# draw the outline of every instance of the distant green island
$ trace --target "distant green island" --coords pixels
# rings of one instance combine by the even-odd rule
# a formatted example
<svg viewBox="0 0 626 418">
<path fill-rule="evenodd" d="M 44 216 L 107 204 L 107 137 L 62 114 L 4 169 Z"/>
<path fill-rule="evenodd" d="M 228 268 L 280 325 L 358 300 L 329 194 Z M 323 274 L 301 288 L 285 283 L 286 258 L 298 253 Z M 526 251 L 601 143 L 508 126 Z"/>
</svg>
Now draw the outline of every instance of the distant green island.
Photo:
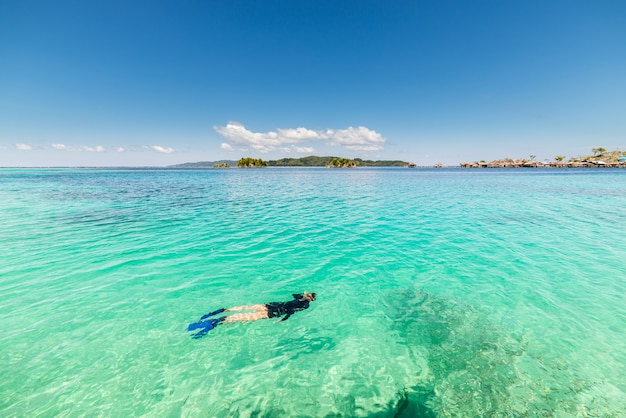
<svg viewBox="0 0 626 418">
<path fill-rule="evenodd" d="M 189 162 L 173 165 L 168 166 L 165 168 L 227 168 L 238 165 L 236 160 L 219 160 L 217 161 L 209 161 L 193 162 Z"/>
<path fill-rule="evenodd" d="M 266 167 L 269 163 L 261 159 L 256 159 L 248 157 L 245 158 L 241 158 L 237 163 L 237 167 L 241 168 L 245 168 Z"/>
<path fill-rule="evenodd" d="M 330 168 L 354 168 L 358 167 L 358 163 L 357 161 L 344 158 L 335 158 L 325 167 Z"/>
<path fill-rule="evenodd" d="M 344 168 L 353 167 L 407 167 L 412 166 L 410 163 L 398 160 L 365 160 L 358 158 L 350 159 L 331 156 L 325 157 L 313 156 L 298 158 L 285 158 L 278 160 L 271 160 L 267 161 L 246 157 L 242 158 L 238 161 L 234 160 L 205 161 L 197 162 L 190 162 L 168 166 L 168 168 L 213 168 L 242 167 L 246 168 L 255 167 L 329 167 L 333 168 L 338 167 Z"/>
</svg>

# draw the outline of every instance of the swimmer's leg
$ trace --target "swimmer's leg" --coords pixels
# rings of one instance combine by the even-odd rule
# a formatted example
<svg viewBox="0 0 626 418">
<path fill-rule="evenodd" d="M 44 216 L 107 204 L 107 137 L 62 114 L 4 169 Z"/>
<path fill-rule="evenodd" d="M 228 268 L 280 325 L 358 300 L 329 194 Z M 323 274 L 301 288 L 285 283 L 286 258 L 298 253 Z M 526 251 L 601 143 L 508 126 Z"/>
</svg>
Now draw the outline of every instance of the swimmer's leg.
<svg viewBox="0 0 626 418">
<path fill-rule="evenodd" d="M 261 304 L 257 304 L 253 305 L 245 305 L 232 307 L 225 310 L 227 312 L 243 310 L 252 310 L 256 312 L 265 310 L 266 309 L 265 305 Z"/>
<path fill-rule="evenodd" d="M 223 312 L 227 310 L 225 308 L 221 308 L 219 309 L 204 315 L 200 318 L 201 321 L 209 317 Z"/>
<path fill-rule="evenodd" d="M 258 312 L 266 310 L 265 305 L 258 304 L 256 305 L 247 305 L 237 306 L 229 308 L 221 308 L 212 312 L 206 314 L 201 317 L 200 320 L 201 321 L 207 318 L 221 313 L 226 312 L 245 310 L 251 310 L 255 312 Z"/>
<path fill-rule="evenodd" d="M 256 309 L 252 312 L 246 313 L 242 313 L 234 314 L 224 318 L 226 323 L 238 322 L 254 321 L 256 320 L 269 318 L 267 307 L 264 305 L 254 305 L 261 308 Z"/>
</svg>

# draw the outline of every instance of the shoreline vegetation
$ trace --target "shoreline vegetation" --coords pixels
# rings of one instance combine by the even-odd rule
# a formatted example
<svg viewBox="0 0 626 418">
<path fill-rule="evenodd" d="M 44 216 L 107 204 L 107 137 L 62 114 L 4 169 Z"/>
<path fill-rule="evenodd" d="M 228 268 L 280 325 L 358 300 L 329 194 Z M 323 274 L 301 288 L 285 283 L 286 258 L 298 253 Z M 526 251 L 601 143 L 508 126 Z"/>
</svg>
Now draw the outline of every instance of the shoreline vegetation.
<svg viewBox="0 0 626 418">
<path fill-rule="evenodd" d="M 228 168 L 232 167 L 245 168 L 276 167 L 316 167 L 339 168 L 370 167 L 415 167 L 415 164 L 399 160 L 365 160 L 358 158 L 351 159 L 332 156 L 309 156 L 300 158 L 284 158 L 279 160 L 275 160 L 263 161 L 265 160 L 246 157 L 242 158 L 238 161 L 230 160 L 191 162 L 168 166 L 167 168 Z"/>
<path fill-rule="evenodd" d="M 267 162 L 261 159 L 256 159 L 248 157 L 244 158 L 241 158 L 237 163 L 237 167 L 240 168 L 250 168 L 265 167 L 269 164 Z"/>
<path fill-rule="evenodd" d="M 358 167 L 358 162 L 354 160 L 352 160 L 345 158 L 333 158 L 333 160 L 325 167 L 330 168 L 354 168 Z"/>
<path fill-rule="evenodd" d="M 285 158 L 278 160 L 266 160 L 244 157 L 237 161 L 230 160 L 191 162 L 169 166 L 166 168 L 229 168 L 233 167 L 244 168 L 283 167 L 315 167 L 338 168 L 377 167 L 432 168 L 451 168 L 455 167 L 466 168 L 626 168 L 626 151 L 615 150 L 609 151 L 602 147 L 592 149 L 592 155 L 566 158 L 562 155 L 558 155 L 552 160 L 537 161 L 536 156 L 531 155 L 527 158 L 514 159 L 510 158 L 499 159 L 488 162 L 484 160 L 461 163 L 457 166 L 445 166 L 440 163 L 427 166 L 419 166 L 415 164 L 399 160 L 365 160 L 358 158 L 351 159 L 331 156 L 310 156 L 299 158 Z"/>
<path fill-rule="evenodd" d="M 471 162 L 465 162 L 460 164 L 460 168 L 626 168 L 626 151 L 606 151 L 605 147 L 592 148 L 593 155 L 581 157 L 572 157 L 565 161 L 566 157 L 561 155 L 556 156 L 553 161 L 536 161 L 534 155 L 530 155 L 529 158 L 515 159 L 507 158 L 488 162 L 484 160 Z"/>
</svg>

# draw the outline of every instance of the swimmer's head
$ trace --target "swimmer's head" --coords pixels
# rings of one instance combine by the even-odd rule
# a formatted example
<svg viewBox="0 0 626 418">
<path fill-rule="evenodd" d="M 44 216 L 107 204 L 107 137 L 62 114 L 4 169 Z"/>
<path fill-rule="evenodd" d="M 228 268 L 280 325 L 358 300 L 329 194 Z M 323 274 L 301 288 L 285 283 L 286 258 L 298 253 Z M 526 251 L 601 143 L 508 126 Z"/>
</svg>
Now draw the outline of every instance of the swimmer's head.
<svg viewBox="0 0 626 418">
<path fill-rule="evenodd" d="M 305 291 L 303 294 L 302 300 L 313 301 L 316 299 L 316 293 L 309 293 Z"/>
</svg>

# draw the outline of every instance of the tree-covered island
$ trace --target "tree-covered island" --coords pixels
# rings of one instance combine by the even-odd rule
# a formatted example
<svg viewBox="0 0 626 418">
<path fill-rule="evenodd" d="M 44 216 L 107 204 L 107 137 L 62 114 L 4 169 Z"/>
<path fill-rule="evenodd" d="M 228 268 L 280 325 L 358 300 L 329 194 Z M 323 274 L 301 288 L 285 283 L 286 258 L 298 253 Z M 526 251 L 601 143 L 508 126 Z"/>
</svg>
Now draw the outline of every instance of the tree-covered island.
<svg viewBox="0 0 626 418">
<path fill-rule="evenodd" d="M 269 166 L 300 167 L 326 167 L 330 165 L 333 160 L 346 159 L 344 158 L 333 156 L 306 156 L 308 157 L 296 158 L 286 158 L 278 160 L 269 160 Z M 410 166 L 408 162 L 397 160 L 364 160 L 359 158 L 355 158 L 350 160 L 356 162 L 359 167 L 405 167 Z"/>
<path fill-rule="evenodd" d="M 358 167 L 358 162 L 345 158 L 333 158 L 330 163 L 325 167 L 330 168 L 354 168 Z"/>
<path fill-rule="evenodd" d="M 237 164 L 237 167 L 242 168 L 250 168 L 267 167 L 268 163 L 265 161 L 261 159 L 255 159 L 250 157 L 246 157 L 240 159 Z"/>
<path fill-rule="evenodd" d="M 353 161 L 360 167 L 409 167 L 410 163 L 399 160 L 365 160 L 358 158 L 348 159 L 332 156 L 309 156 L 300 158 L 286 158 L 266 161 L 259 159 L 255 159 L 248 157 L 242 158 L 238 161 L 224 160 L 209 162 L 211 161 L 189 162 L 170 166 L 167 168 L 225 168 L 228 166 L 234 166 L 246 168 L 255 167 L 326 167 L 330 165 L 333 160 L 342 160 Z"/>
</svg>

